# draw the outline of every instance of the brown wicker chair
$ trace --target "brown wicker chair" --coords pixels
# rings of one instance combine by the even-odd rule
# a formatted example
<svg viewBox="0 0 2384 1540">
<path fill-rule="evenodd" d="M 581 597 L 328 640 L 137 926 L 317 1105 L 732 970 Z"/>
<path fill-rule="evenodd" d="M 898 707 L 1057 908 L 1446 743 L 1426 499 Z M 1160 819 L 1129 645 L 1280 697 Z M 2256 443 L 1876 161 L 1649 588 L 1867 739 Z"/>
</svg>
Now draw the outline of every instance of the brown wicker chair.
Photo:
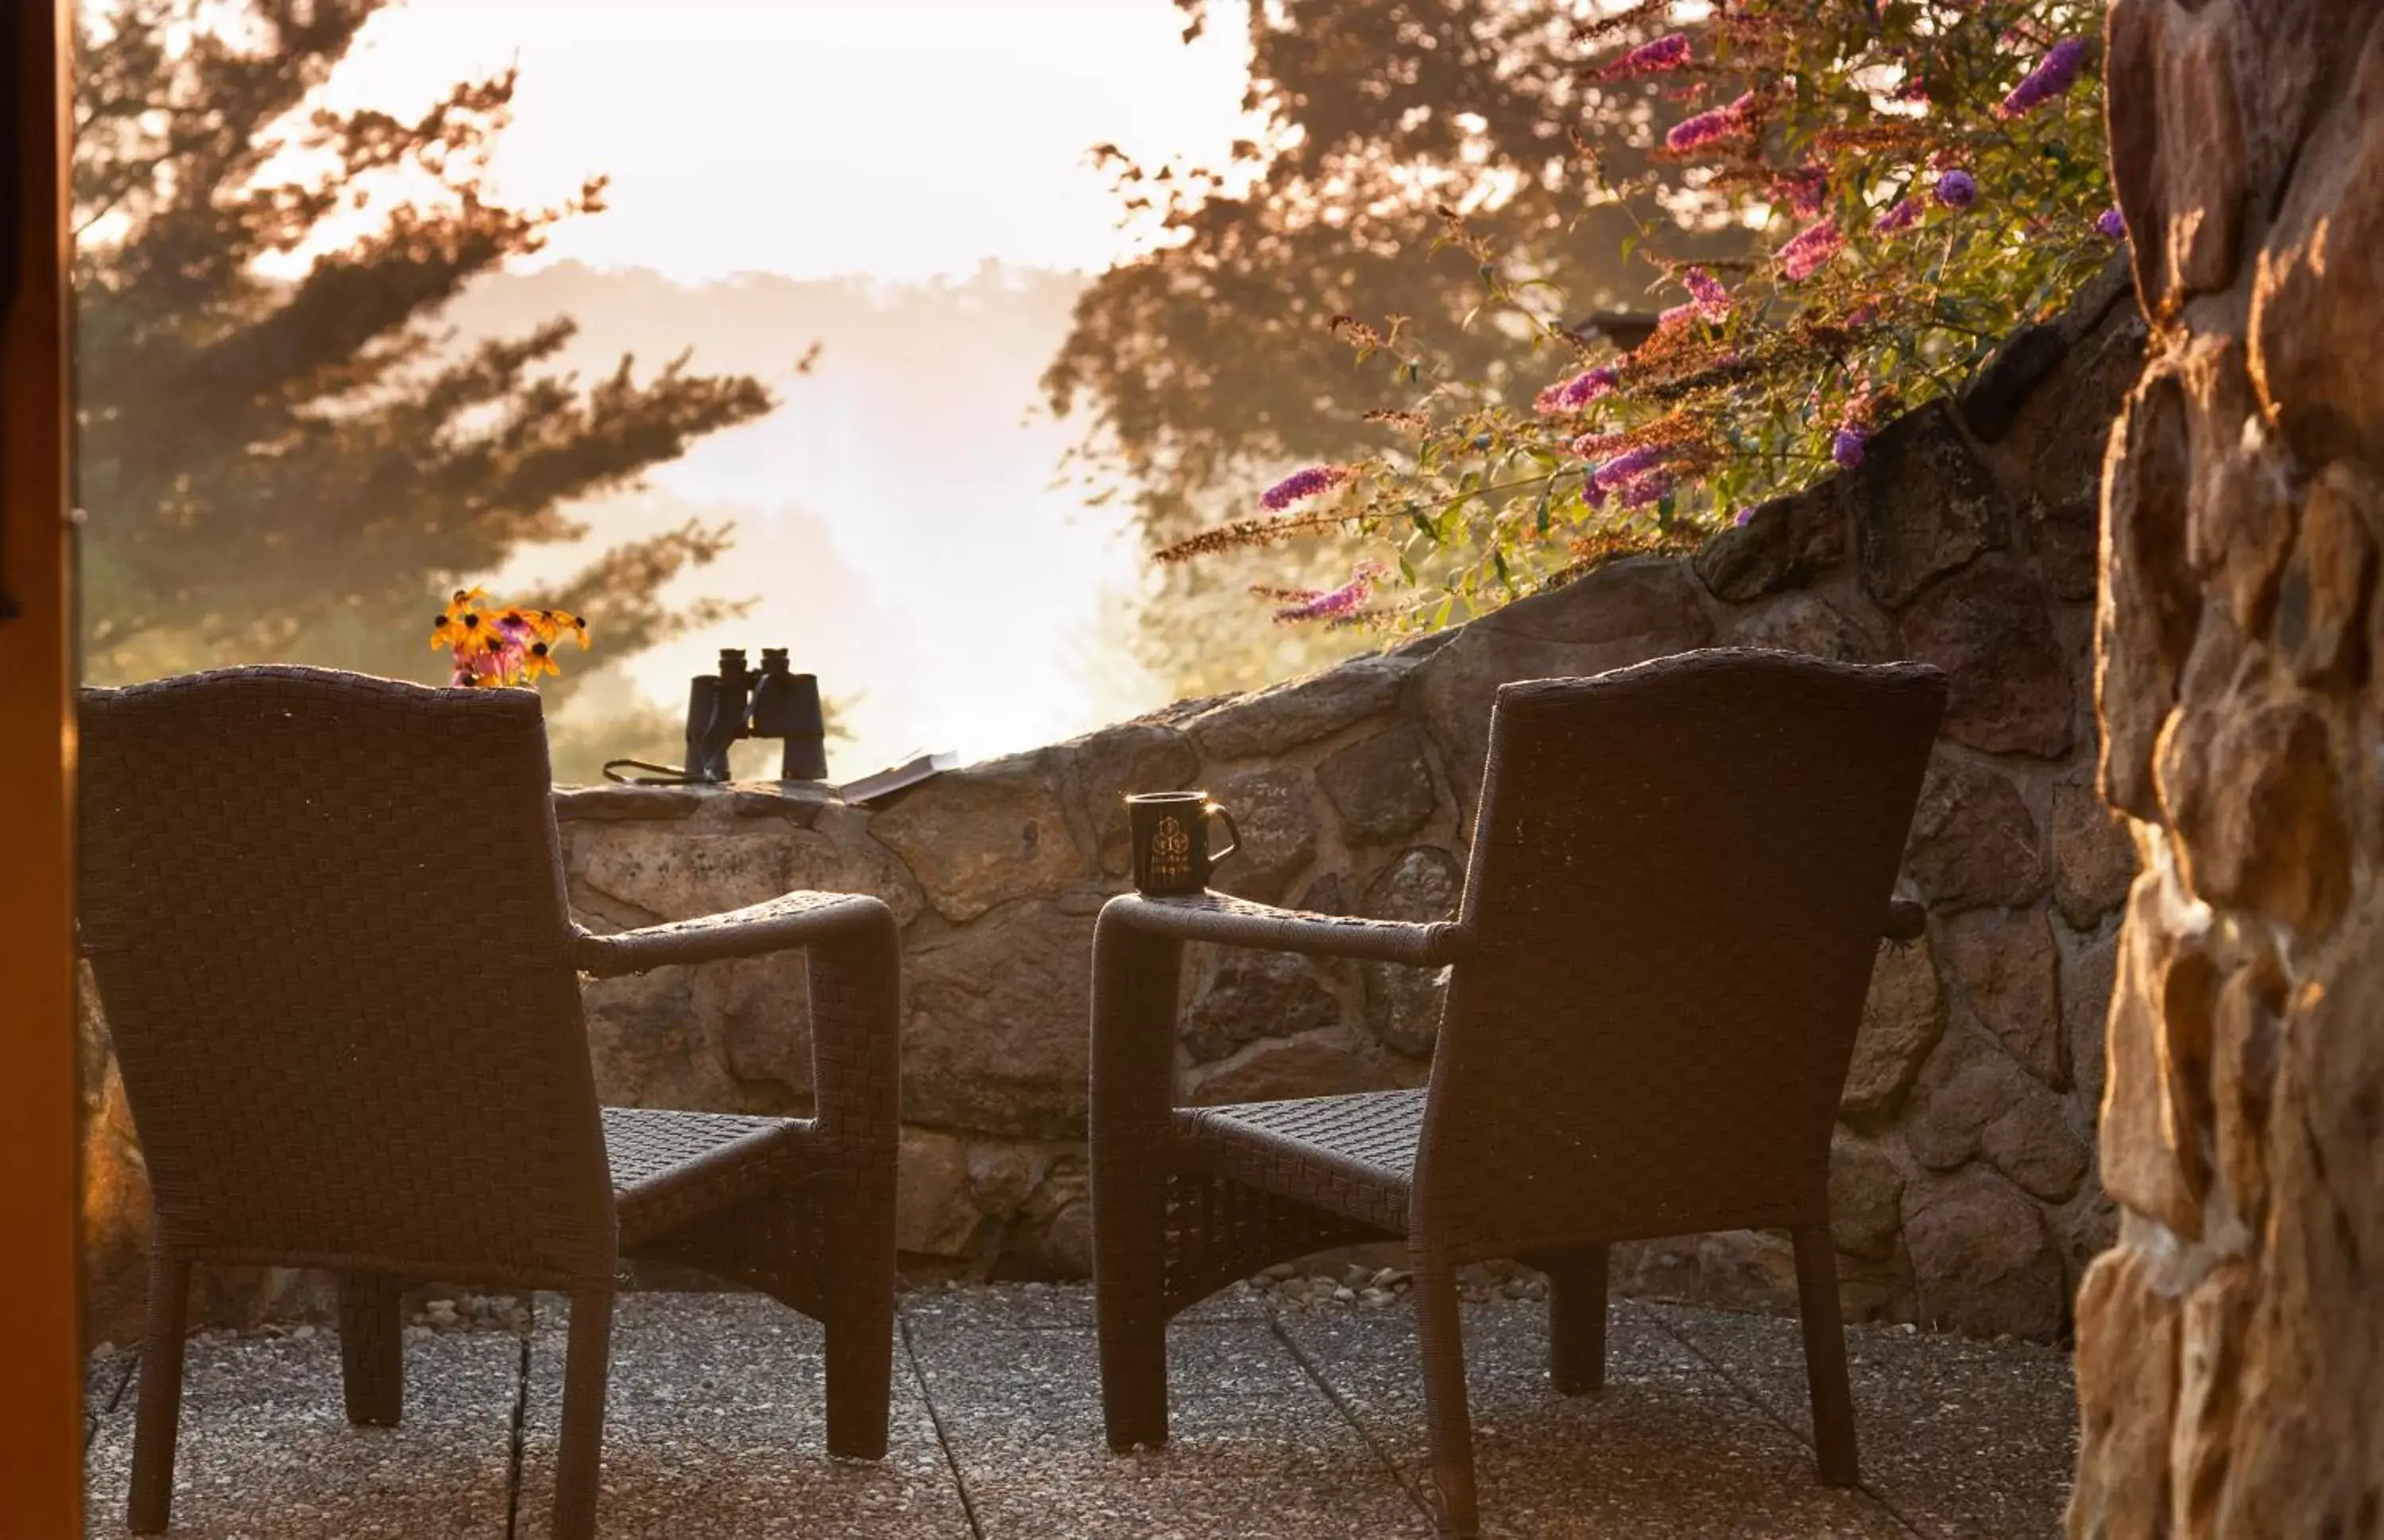
<svg viewBox="0 0 2384 1540">
<path fill-rule="evenodd" d="M 1107 1436 L 1119 1451 L 1166 1439 L 1165 1324 L 1179 1310 L 1263 1267 L 1332 1246 L 1406 1236 L 1411 1252 L 1435 1480 L 1445 1530 L 1471 1536 L 1478 1523 L 1455 1271 L 1471 1260 L 1521 1258 L 1550 1275 L 1550 1378 L 1562 1394 L 1603 1384 L 1608 1247 L 1612 1241 L 1748 1227 L 1793 1232 L 1822 1480 L 1851 1484 L 1857 1470 L 1826 1197 L 1831 1132 L 1879 937 L 1918 935 L 1918 908 L 1890 898 L 1946 688 L 1927 666 L 1858 667 L 1776 653 L 1720 651 L 1679 655 L 1597 677 L 1511 683 L 1498 691 L 1467 886 L 1454 923 L 1404 924 L 1296 913 L 1215 896 L 1113 899 L 1096 927 L 1090 1124 L 1098 1323 Z M 1174 1017 L 1186 940 L 1422 966 L 1453 964 L 1428 1088 L 1205 1108 L 1173 1105 Z"/>
<path fill-rule="evenodd" d="M 240 668 L 82 695 L 79 914 L 154 1189 L 155 1230 L 129 1510 L 136 1533 L 168 1526 L 190 1282 L 194 1262 L 298 1265 L 335 1272 L 347 1416 L 356 1424 L 393 1425 L 401 1413 L 400 1294 L 409 1279 L 564 1291 L 572 1300 L 553 1521 L 558 1540 L 593 1534 L 615 1266 L 622 1255 L 667 1258 L 763 1290 L 826 1324 L 827 1448 L 874 1459 L 887 1446 L 891 1363 L 898 1096 L 898 938 L 890 911 L 875 899 L 798 892 L 727 914 L 598 937 L 574 925 L 566 906 L 540 700 L 528 691 L 435 689 L 322 670 Z M 806 947 L 818 1109 L 811 1120 L 598 1108 L 577 975 L 605 975 Z"/>
</svg>

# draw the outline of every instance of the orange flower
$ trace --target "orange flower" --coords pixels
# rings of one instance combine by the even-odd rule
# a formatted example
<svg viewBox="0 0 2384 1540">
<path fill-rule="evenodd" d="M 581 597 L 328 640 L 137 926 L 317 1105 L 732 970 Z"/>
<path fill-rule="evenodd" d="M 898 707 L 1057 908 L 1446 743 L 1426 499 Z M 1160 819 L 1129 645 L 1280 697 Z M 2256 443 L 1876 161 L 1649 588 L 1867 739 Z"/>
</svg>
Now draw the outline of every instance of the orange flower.
<svg viewBox="0 0 2384 1540">
<path fill-rule="evenodd" d="M 574 637 L 582 650 L 588 649 L 590 644 L 587 620 L 583 617 L 559 610 L 538 610 L 528 612 L 529 621 L 543 640 L 553 643 L 566 634 Z"/>
<path fill-rule="evenodd" d="M 534 640 L 522 652 L 520 663 L 520 683 L 534 686 L 541 675 L 554 675 L 559 677 L 560 669 L 553 657 L 551 644 L 544 640 Z"/>
<path fill-rule="evenodd" d="M 494 631 L 477 602 L 484 597 L 484 590 L 477 587 L 468 590 L 456 590 L 443 612 L 435 619 L 428 644 L 432 650 L 453 649 L 461 660 L 483 652 L 497 643 Z"/>
</svg>

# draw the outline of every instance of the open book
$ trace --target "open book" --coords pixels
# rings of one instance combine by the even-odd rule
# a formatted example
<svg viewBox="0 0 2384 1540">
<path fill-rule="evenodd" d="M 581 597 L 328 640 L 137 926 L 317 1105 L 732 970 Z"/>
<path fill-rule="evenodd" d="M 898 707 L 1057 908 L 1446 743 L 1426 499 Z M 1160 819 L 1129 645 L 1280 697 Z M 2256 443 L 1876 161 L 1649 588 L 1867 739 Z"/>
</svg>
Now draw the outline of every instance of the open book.
<svg viewBox="0 0 2384 1540">
<path fill-rule="evenodd" d="M 921 783 L 944 771 L 958 767 L 960 755 L 950 751 L 921 752 L 899 764 L 838 787 L 839 797 L 849 804 L 862 804 L 886 798 Z"/>
</svg>

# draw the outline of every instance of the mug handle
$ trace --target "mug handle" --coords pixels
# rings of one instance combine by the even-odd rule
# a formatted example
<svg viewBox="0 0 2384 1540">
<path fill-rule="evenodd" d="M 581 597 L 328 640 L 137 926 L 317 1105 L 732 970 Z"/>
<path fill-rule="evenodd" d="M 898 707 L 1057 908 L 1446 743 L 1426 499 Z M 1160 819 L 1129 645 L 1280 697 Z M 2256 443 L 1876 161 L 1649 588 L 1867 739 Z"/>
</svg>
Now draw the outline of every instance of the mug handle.
<svg viewBox="0 0 2384 1540">
<path fill-rule="evenodd" d="M 1232 855 L 1238 849 L 1239 839 L 1238 828 L 1231 815 L 1223 806 L 1212 801 L 1206 803 L 1203 810 L 1206 814 L 1223 820 L 1228 832 L 1229 842 L 1221 849 L 1211 850 L 1209 853 L 1209 860 L 1213 864 Z"/>
</svg>

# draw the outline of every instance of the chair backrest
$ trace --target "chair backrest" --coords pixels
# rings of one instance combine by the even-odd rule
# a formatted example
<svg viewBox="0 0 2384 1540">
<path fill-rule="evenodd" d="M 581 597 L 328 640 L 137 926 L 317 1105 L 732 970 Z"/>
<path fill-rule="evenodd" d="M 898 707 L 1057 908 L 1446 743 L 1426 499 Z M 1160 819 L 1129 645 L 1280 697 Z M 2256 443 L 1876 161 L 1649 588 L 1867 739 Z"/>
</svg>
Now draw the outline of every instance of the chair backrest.
<svg viewBox="0 0 2384 1540">
<path fill-rule="evenodd" d="M 1804 1222 L 1826 1186 L 1831 1129 L 1914 806 L 1946 696 L 1943 677 L 1923 665 L 1855 666 L 1777 652 L 1719 650 L 1670 657 L 1592 678 L 1523 681 L 1499 690 L 1461 914 L 1474 947 L 1453 970 L 1432 1074 L 1416 1188 L 1417 1220 L 1461 1248 L 1498 1256 L 1588 1235 L 1622 1238 Z"/>
<path fill-rule="evenodd" d="M 575 973 L 540 700 L 522 689 L 437 689 L 326 670 L 254 666 L 82 693 L 78 915 L 152 1183 L 161 1240 L 203 1257 L 415 1271 L 436 1276 L 560 1285 L 610 1272 L 613 1205 Z"/>
</svg>

